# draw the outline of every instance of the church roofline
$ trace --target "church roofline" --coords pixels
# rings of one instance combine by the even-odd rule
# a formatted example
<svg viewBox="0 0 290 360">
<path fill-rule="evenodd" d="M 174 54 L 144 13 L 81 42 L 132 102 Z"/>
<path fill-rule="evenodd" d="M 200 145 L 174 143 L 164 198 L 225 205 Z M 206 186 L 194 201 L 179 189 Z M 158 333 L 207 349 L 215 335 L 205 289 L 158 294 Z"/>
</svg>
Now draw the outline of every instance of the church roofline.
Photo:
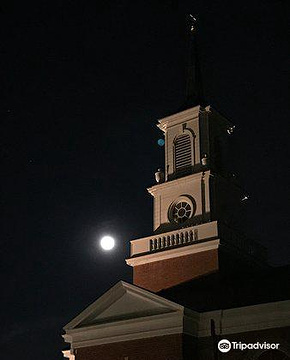
<svg viewBox="0 0 290 360">
<path fill-rule="evenodd" d="M 101 312 L 110 306 L 115 302 L 127 292 L 129 292 L 139 297 L 147 298 L 160 304 L 166 306 L 173 308 L 177 311 L 183 311 L 184 307 L 171 301 L 161 297 L 149 291 L 132 284 L 130 284 L 124 281 L 120 281 L 102 295 L 95 301 L 90 305 L 83 310 L 78 316 L 71 320 L 68 324 L 64 326 L 64 330 L 68 331 L 73 330 L 80 324 L 97 309 Z"/>
<path fill-rule="evenodd" d="M 74 319 L 64 327 L 65 333 L 63 336 L 66 342 L 71 344 L 71 349 L 123 341 L 128 341 L 159 336 L 163 336 L 186 333 L 189 335 L 195 336 L 198 329 L 199 313 L 149 291 L 121 280 L 82 312 Z M 99 316 L 113 308 L 116 314 L 112 319 L 104 318 L 99 321 Z M 124 303 L 126 308 L 125 311 L 133 312 L 133 316 L 119 318 L 117 312 L 124 313 Z M 147 311 L 141 311 L 134 312 L 134 310 L 139 309 L 140 304 L 146 304 Z M 89 319 L 92 313 L 97 315 L 96 319 L 87 323 L 85 319 Z"/>
<path fill-rule="evenodd" d="M 155 297 L 169 303 L 175 307 L 177 307 L 182 310 L 158 315 L 114 322 L 109 324 L 98 324 L 87 327 L 72 329 L 67 329 L 64 336 L 65 341 L 71 344 L 71 349 L 120 342 L 177 334 L 187 334 L 197 338 L 211 337 L 211 320 L 220 325 L 216 327 L 216 335 L 238 334 L 253 331 L 258 331 L 276 328 L 281 328 L 290 326 L 290 300 L 280 301 L 227 309 L 225 310 L 221 309 L 212 311 L 200 312 L 194 311 L 172 302 L 160 296 L 155 295 Z M 141 297 L 146 295 L 147 291 L 139 288 Z M 136 286 L 122 282 L 128 286 Z"/>
</svg>

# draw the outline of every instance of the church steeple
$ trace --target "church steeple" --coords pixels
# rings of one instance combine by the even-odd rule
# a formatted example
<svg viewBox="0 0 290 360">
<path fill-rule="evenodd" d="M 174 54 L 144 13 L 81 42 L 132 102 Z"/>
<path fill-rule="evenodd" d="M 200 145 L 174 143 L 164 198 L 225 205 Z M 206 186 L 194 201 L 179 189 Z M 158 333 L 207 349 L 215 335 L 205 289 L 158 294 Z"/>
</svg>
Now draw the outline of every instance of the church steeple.
<svg viewBox="0 0 290 360">
<path fill-rule="evenodd" d="M 262 261 L 263 251 L 251 241 L 243 237 L 238 230 L 243 229 L 243 218 L 241 211 L 242 190 L 236 185 L 228 175 L 228 152 L 226 147 L 227 139 L 233 128 L 230 122 L 210 106 L 205 106 L 201 78 L 196 38 L 196 20 L 191 16 L 190 37 L 191 41 L 190 62 L 186 95 L 187 107 L 177 113 L 158 120 L 158 128 L 164 133 L 165 143 L 164 149 L 165 161 L 164 173 L 160 170 L 155 174 L 157 183 L 146 190 L 154 197 L 153 218 L 153 232 L 151 236 L 131 241 L 130 258 L 126 260 L 127 264 L 133 267 L 134 284 L 156 292 L 205 275 L 219 271 L 225 262 L 233 265 L 233 269 L 243 266 L 250 267 L 258 262 Z"/>
<path fill-rule="evenodd" d="M 188 48 L 188 56 L 186 85 L 185 102 L 181 110 L 200 105 L 204 107 L 204 106 L 209 105 L 205 103 L 203 87 L 199 56 L 198 47 L 198 27 L 197 20 L 194 16 L 190 14 L 187 20 L 187 26 Z"/>
</svg>

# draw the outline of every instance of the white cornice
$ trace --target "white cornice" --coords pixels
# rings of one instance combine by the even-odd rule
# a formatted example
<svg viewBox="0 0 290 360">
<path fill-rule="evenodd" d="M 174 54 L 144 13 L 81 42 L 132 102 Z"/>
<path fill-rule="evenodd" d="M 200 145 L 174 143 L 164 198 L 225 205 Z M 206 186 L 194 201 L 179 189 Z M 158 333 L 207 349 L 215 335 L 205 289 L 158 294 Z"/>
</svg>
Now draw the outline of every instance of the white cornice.
<svg viewBox="0 0 290 360">
<path fill-rule="evenodd" d="M 175 187 L 178 185 L 196 180 L 202 179 L 202 177 L 207 178 L 210 176 L 210 170 L 208 170 L 203 173 L 204 172 L 200 172 L 186 176 L 173 180 L 172 180 L 154 185 L 151 187 L 147 188 L 147 190 L 150 194 L 154 196 L 155 192 L 162 190 L 166 188 L 168 189 L 171 187 Z"/>
<path fill-rule="evenodd" d="M 70 343 L 72 348 L 86 347 L 125 341 L 175 334 L 187 334 L 196 337 L 211 337 L 211 320 L 213 319 L 216 324 L 216 334 L 221 336 L 231 334 L 236 334 L 253 331 L 260 331 L 269 329 L 286 327 L 290 326 L 290 300 L 236 308 L 200 313 L 195 312 L 179 306 L 180 310 L 175 312 L 153 316 L 121 321 L 117 321 L 109 324 L 100 324 L 92 326 L 67 330 L 63 336 L 66 342 Z M 71 355 L 69 351 L 65 351 L 63 356 Z"/>
<path fill-rule="evenodd" d="M 131 284 L 122 281 L 117 284 L 98 299 L 68 324 L 64 327 L 66 334 L 63 336 L 66 342 L 70 343 L 72 348 L 82 347 L 151 337 L 185 333 L 196 336 L 198 329 L 199 314 L 193 311 L 187 310 L 182 306 L 148 291 Z M 117 309 L 116 316 L 109 320 L 101 314 L 107 312 L 108 307 Z M 145 304 L 149 305 L 147 312 L 138 311 L 138 306 Z M 124 305 L 120 304 L 120 299 L 123 295 L 126 300 L 127 307 L 124 313 Z M 93 322 L 86 323 L 95 313 L 100 314 Z M 160 313 L 156 314 L 153 312 L 156 308 L 160 309 Z M 126 316 L 132 314 L 133 310 L 134 318 Z M 124 315 L 118 319 L 118 314 Z M 63 354 L 67 355 L 70 353 L 66 352 Z"/>
<path fill-rule="evenodd" d="M 184 312 L 184 307 L 182 311 L 178 311 L 154 316 L 144 317 L 129 320 L 119 321 L 107 324 L 102 324 L 69 330 L 63 336 L 66 342 L 71 343 L 73 348 L 92 346 L 103 344 L 147 338 L 161 336 L 186 333 L 197 337 L 199 314 L 192 311 L 188 311 Z M 184 319 L 186 319 L 186 326 L 184 326 Z"/>
<path fill-rule="evenodd" d="M 205 251 L 213 250 L 218 248 L 220 243 L 219 238 L 214 240 L 206 241 L 201 243 L 197 243 L 192 245 L 188 245 L 178 248 L 167 250 L 162 251 L 133 258 L 126 259 L 126 263 L 131 266 L 136 266 L 148 263 L 153 262 L 169 259 L 182 256 L 189 255 Z"/>
<path fill-rule="evenodd" d="M 167 128 L 184 122 L 198 117 L 200 109 L 200 106 L 196 106 L 178 113 L 176 113 L 167 117 L 158 120 L 159 124 L 157 125 L 164 133 L 167 129 Z M 209 107 L 205 107 L 206 111 L 209 111 L 210 107 L 208 106 Z"/>
<path fill-rule="evenodd" d="M 206 337 L 211 335 L 211 327 L 210 322 L 212 318 L 217 325 L 216 329 L 217 335 L 223 335 L 263 330 L 286 327 L 290 326 L 290 300 L 282 301 L 255 305 L 237 308 L 207 312 L 200 314 L 200 319 L 198 333 L 198 337 Z"/>
<path fill-rule="evenodd" d="M 184 310 L 182 306 L 148 291 L 137 286 L 127 283 L 123 281 L 120 281 L 100 297 L 66 325 L 63 330 L 69 331 L 74 329 L 80 325 L 94 313 L 102 313 L 105 309 L 109 307 L 113 304 L 119 299 L 126 294 L 129 294 L 133 296 L 137 299 L 141 299 L 146 300 L 151 303 L 171 310 L 172 311 L 179 311 Z M 80 327 L 78 331 L 82 331 Z M 87 325 L 86 328 L 90 328 Z"/>
</svg>

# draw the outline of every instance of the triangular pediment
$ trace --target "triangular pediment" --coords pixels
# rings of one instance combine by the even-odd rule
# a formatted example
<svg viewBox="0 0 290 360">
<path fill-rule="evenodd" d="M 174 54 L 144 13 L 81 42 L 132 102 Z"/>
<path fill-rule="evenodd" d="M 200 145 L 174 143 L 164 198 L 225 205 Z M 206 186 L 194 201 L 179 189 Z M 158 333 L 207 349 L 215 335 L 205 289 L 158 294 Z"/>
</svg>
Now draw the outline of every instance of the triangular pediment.
<svg viewBox="0 0 290 360">
<path fill-rule="evenodd" d="M 135 319 L 145 317 L 170 313 L 179 311 L 183 311 L 183 307 L 179 305 L 138 287 L 121 281 L 104 294 L 69 323 L 65 326 L 64 330 L 69 330 L 96 325 L 115 322 L 125 320 Z"/>
</svg>

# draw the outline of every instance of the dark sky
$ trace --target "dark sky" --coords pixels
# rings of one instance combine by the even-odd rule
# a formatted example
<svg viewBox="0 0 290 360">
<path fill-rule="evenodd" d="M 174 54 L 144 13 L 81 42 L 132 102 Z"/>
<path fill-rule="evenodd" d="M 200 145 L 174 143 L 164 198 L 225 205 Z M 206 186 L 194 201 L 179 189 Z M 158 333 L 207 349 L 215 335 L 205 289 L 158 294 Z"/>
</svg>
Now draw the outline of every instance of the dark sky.
<svg viewBox="0 0 290 360">
<path fill-rule="evenodd" d="M 151 234 L 152 225 L 152 202 L 145 189 L 154 183 L 154 172 L 163 162 L 162 148 L 158 147 L 157 140 L 161 135 L 155 124 L 159 118 L 174 113 L 184 101 L 186 56 L 185 17 L 190 11 L 198 17 L 200 30 L 199 42 L 204 85 L 210 104 L 236 124 L 237 130 L 232 140 L 234 161 L 231 167 L 251 198 L 247 205 L 250 221 L 244 230 L 269 248 L 269 258 L 273 265 L 284 265 L 289 259 L 289 92 L 289 46 L 286 1 L 206 1 L 143 1 L 7 0 L 0 7 L 0 81 L 2 220 L 1 233 L 1 359 L 62 359 L 62 327 L 102 293 L 119 280 L 131 281 L 131 269 L 125 265 L 124 259 L 128 254 L 129 240 Z M 105 255 L 97 245 L 98 238 L 107 232 L 117 237 L 117 250 Z"/>
</svg>

